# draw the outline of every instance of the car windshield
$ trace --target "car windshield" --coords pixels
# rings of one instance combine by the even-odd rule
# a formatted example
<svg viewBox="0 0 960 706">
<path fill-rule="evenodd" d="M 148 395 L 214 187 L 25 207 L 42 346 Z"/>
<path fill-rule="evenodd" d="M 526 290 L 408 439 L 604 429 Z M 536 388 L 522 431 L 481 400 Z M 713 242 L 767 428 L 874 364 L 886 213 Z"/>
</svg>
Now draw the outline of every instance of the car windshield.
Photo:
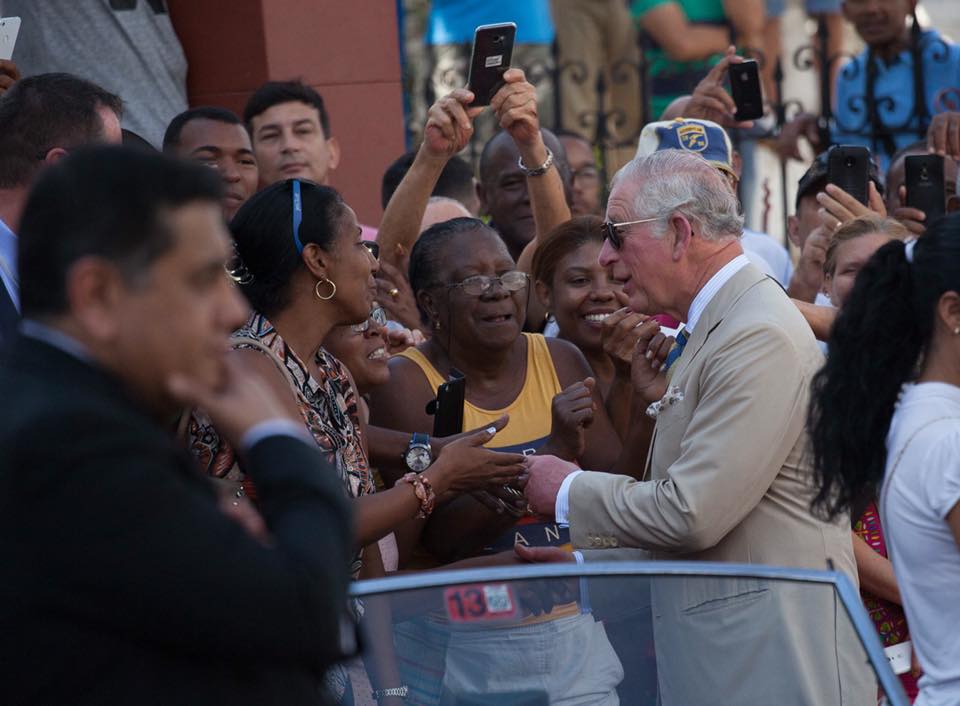
<svg viewBox="0 0 960 706">
<path fill-rule="evenodd" d="M 633 561 L 606 563 L 532 565 L 417 574 L 357 583 L 353 585 L 353 609 L 360 617 L 362 656 L 342 666 L 338 694 L 342 703 L 375 704 L 374 689 L 401 689 L 377 695 L 382 702 L 451 706 L 573 704 L 695 706 L 699 704 L 752 705 L 875 703 L 884 696 L 891 705 L 907 704 L 853 585 L 838 573 L 767 567 Z M 848 693 L 867 694 L 866 700 L 848 701 Z"/>
</svg>

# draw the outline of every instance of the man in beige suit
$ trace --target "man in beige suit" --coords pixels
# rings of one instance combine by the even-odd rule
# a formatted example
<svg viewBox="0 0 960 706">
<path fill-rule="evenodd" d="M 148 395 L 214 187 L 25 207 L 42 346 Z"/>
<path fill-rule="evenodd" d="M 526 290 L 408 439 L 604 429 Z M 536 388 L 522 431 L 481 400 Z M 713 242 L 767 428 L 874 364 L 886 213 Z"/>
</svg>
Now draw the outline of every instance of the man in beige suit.
<svg viewBox="0 0 960 706">
<path fill-rule="evenodd" d="M 659 408 L 643 482 L 621 475 L 582 471 L 553 457 L 533 457 L 526 492 L 533 509 L 569 522 L 573 544 L 590 549 L 624 546 L 646 548 L 654 558 L 752 563 L 824 569 L 828 562 L 857 581 L 848 519 L 829 524 L 811 515 L 812 472 L 805 458 L 807 439 L 804 429 L 810 379 L 823 361 L 810 330 L 781 288 L 749 263 L 738 241 L 743 226 L 735 197 L 720 174 L 697 155 L 678 150 L 666 150 L 632 161 L 615 178 L 606 214 L 612 225 L 599 260 L 624 282 L 633 312 L 664 312 L 687 323 L 678 338 L 683 347 L 667 359 L 670 368 L 655 375 L 639 347 L 633 361 L 634 409 L 640 415 L 653 400 Z M 675 579 L 655 580 L 652 595 L 661 699 L 664 704 L 853 704 L 875 704 L 876 688 L 863 652 L 832 590 L 751 579 Z"/>
</svg>

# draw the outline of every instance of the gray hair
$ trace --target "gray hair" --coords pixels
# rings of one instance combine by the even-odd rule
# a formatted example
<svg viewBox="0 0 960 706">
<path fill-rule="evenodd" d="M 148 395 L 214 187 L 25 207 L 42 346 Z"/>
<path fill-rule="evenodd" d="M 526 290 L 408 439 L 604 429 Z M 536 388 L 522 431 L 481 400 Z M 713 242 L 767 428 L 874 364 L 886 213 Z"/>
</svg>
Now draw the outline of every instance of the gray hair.
<svg viewBox="0 0 960 706">
<path fill-rule="evenodd" d="M 740 212 L 739 202 L 730 185 L 719 171 L 697 155 L 680 150 L 670 149 L 655 152 L 647 156 L 635 158 L 621 169 L 614 178 L 611 186 L 618 187 L 625 182 L 636 186 L 637 191 L 633 200 L 634 217 L 638 219 L 650 217 L 660 219 L 654 228 L 657 237 L 662 237 L 667 229 L 666 221 L 671 214 L 679 213 L 698 224 L 705 240 L 719 240 L 741 237 L 743 230 L 744 220 Z"/>
</svg>

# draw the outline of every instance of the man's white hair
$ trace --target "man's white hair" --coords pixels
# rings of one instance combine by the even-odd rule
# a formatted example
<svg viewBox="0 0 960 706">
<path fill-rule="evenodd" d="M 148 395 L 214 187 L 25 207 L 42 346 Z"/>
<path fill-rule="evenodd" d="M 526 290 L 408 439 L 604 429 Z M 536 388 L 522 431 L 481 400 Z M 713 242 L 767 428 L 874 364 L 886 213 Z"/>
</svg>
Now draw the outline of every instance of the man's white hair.
<svg viewBox="0 0 960 706">
<path fill-rule="evenodd" d="M 669 149 L 655 152 L 645 157 L 634 158 L 615 175 L 612 184 L 614 188 L 630 184 L 637 189 L 633 204 L 633 213 L 629 219 L 659 218 L 654 230 L 658 238 L 667 232 L 667 220 L 673 213 L 680 213 L 699 226 L 703 239 L 718 240 L 741 237 L 743 230 L 744 220 L 740 212 L 738 199 L 723 175 L 699 156 L 681 150 Z"/>
</svg>

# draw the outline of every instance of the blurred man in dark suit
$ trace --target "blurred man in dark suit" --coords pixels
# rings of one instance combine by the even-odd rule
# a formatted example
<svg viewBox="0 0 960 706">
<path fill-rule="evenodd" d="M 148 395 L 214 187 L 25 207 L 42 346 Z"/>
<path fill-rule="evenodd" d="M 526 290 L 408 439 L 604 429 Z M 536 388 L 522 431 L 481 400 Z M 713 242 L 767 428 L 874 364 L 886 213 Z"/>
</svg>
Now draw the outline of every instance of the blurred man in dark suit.
<svg viewBox="0 0 960 706">
<path fill-rule="evenodd" d="M 24 205 L 31 184 L 44 167 L 54 163 L 76 147 L 97 142 L 120 143 L 122 106 L 120 98 L 87 81 L 68 74 L 39 74 L 18 81 L 2 95 L 0 102 L 0 285 L 0 346 L 11 339 L 19 320 L 19 288 L 16 264 L 17 240 L 16 235 Z"/>
<path fill-rule="evenodd" d="M 317 704 L 322 672 L 341 655 L 340 622 L 345 610 L 351 532 L 349 510 L 338 479 L 303 432 L 303 424 L 286 417 L 280 402 L 255 380 L 237 378 L 227 350 L 227 335 L 245 319 L 246 306 L 223 268 L 232 251 L 222 216 L 220 179 L 208 168 L 116 147 L 85 149 L 46 169 L 33 188 L 20 221 L 21 327 L 0 370 L 0 574 L 0 701 L 12 704 Z M 245 454 L 258 488 L 263 522 L 256 530 L 222 509 L 216 494 L 171 432 L 179 408 L 202 405 Z"/>
</svg>

